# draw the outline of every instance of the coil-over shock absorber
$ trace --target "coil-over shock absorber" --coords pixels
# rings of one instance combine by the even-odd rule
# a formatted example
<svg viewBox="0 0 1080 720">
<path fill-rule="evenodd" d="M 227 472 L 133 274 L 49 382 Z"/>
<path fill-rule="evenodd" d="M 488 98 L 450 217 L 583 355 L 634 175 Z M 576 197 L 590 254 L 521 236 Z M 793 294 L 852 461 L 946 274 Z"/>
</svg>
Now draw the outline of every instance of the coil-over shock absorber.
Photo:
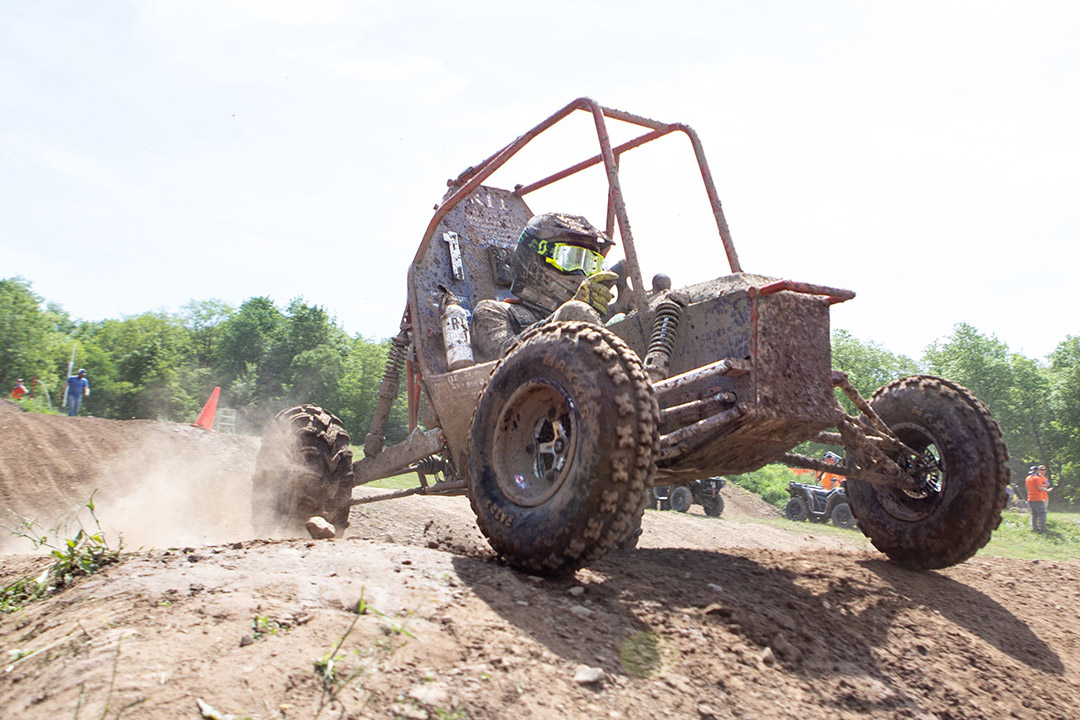
<svg viewBox="0 0 1080 720">
<path fill-rule="evenodd" d="M 392 405 L 399 392 L 401 372 L 405 364 L 410 343 L 407 333 L 404 329 L 392 339 L 382 379 L 379 387 L 377 404 L 370 429 L 365 438 L 364 449 L 365 457 L 373 457 L 383 450 L 385 440 L 384 433 Z"/>
<path fill-rule="evenodd" d="M 417 473 L 421 487 L 428 488 L 427 476 L 446 472 L 448 468 L 448 462 L 442 457 L 437 455 L 433 455 L 419 461 L 409 468 Z"/>
<path fill-rule="evenodd" d="M 657 305 L 648 351 L 644 363 L 646 372 L 653 383 L 665 379 L 668 375 L 670 360 L 678 332 L 683 310 L 683 306 L 668 297 Z"/>
</svg>

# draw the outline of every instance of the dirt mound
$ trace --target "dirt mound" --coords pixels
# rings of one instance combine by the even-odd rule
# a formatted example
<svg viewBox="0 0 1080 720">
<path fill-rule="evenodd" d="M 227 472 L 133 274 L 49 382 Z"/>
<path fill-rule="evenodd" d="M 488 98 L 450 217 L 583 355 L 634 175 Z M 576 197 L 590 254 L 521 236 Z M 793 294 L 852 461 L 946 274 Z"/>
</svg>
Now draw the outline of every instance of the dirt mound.
<svg viewBox="0 0 1080 720">
<path fill-rule="evenodd" d="M 882 559 L 856 532 L 822 533 L 809 524 L 794 532 L 757 520 L 773 511 L 729 485 L 724 516 L 647 512 L 640 550 L 612 556 L 570 578 L 542 581 L 500 565 L 478 532 L 466 498 L 412 498 L 356 507 L 344 540 L 251 540 L 245 502 L 256 442 L 171 424 L 30 416 L 0 402 L 0 497 L 7 506 L 32 515 L 80 501 L 95 487 L 105 527 L 144 533 L 146 549 L 46 600 L 0 618 L 4 670 L 0 675 L 0 703 L 7 717 L 242 718 L 707 718 L 763 717 L 844 718 L 1072 718 L 1080 699 L 1079 564 L 979 557 L 948 571 L 912 574 Z M 45 567 L 41 557 L 0 556 L 0 576 L 9 581 Z"/>
</svg>

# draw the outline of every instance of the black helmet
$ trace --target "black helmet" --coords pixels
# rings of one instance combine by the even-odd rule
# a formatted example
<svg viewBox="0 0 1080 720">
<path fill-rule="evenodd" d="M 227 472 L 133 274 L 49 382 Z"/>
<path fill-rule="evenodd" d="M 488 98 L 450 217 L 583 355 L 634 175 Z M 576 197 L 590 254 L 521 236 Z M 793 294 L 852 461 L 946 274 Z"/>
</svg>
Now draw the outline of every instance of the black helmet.
<svg viewBox="0 0 1080 720">
<path fill-rule="evenodd" d="M 87 371 L 85 369 L 81 368 L 80 368 L 77 373 L 77 375 L 85 375 Z"/>
<path fill-rule="evenodd" d="M 520 234 L 514 257 L 514 280 L 510 290 L 523 300 L 551 312 L 574 295 L 583 278 L 602 269 L 604 255 L 614 243 L 603 233 L 581 216 L 559 213 L 544 213 L 532 217 Z"/>
<path fill-rule="evenodd" d="M 603 232 L 596 228 L 585 218 L 581 216 L 561 213 L 543 213 L 532 217 L 523 229 L 519 239 L 519 245 L 524 244 L 529 245 L 534 252 L 544 255 L 544 251 L 539 247 L 545 242 L 551 245 L 560 243 L 582 247 L 604 254 L 614 244 Z"/>
</svg>

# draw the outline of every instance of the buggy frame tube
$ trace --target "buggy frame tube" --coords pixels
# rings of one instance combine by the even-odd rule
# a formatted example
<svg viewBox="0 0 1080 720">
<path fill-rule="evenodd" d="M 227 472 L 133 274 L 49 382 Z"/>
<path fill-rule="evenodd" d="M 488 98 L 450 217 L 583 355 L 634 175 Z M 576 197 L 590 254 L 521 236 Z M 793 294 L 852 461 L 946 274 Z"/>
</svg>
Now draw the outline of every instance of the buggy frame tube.
<svg viewBox="0 0 1080 720">
<path fill-rule="evenodd" d="M 593 118 L 601 153 L 533 184 L 516 186 L 515 193 L 521 196 L 603 162 L 608 182 L 608 227 L 611 232 L 617 219 L 632 283 L 631 304 L 641 317 L 647 308 L 646 293 L 619 180 L 619 156 L 625 152 L 676 131 L 686 134 L 691 143 L 723 246 L 732 272 L 737 273 L 742 271 L 700 139 L 693 129 L 682 123 L 667 124 L 622 111 L 602 106 L 590 98 L 582 97 L 573 101 L 476 166 L 470 167 L 456 179 L 449 182 L 452 192 L 439 206 L 429 224 L 414 260 L 419 261 L 432 239 L 440 223 L 450 211 L 526 145 L 539 135 L 577 110 L 589 111 Z M 607 130 L 605 117 L 646 128 L 648 132 L 613 149 Z"/>
</svg>

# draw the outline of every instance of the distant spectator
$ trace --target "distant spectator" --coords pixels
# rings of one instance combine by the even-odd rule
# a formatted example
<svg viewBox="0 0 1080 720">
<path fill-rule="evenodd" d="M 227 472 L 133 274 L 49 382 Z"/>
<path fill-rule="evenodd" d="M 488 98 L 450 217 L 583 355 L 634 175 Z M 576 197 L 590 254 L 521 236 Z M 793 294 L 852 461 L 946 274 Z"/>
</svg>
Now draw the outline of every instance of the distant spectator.
<svg viewBox="0 0 1080 720">
<path fill-rule="evenodd" d="M 829 490 L 840 487 L 846 478 L 840 474 L 822 471 L 816 477 L 824 489 Z M 841 463 L 842 458 L 834 452 L 826 452 L 824 455 L 824 462 L 829 465 L 837 465 Z"/>
<path fill-rule="evenodd" d="M 79 412 L 84 397 L 88 397 L 90 393 L 89 384 L 86 378 L 86 369 L 80 369 L 77 374 L 68 378 L 67 383 L 67 397 L 69 416 L 76 416 Z"/>
<path fill-rule="evenodd" d="M 1025 481 L 1028 503 L 1031 510 L 1033 532 L 1039 534 L 1045 534 L 1047 530 L 1046 520 L 1047 504 L 1051 488 L 1045 475 L 1045 466 L 1032 466 Z"/>
<path fill-rule="evenodd" d="M 16 384 L 11 393 L 12 400 L 21 400 L 29 395 L 30 391 L 25 387 L 23 379 L 20 378 L 16 380 Z"/>
</svg>

